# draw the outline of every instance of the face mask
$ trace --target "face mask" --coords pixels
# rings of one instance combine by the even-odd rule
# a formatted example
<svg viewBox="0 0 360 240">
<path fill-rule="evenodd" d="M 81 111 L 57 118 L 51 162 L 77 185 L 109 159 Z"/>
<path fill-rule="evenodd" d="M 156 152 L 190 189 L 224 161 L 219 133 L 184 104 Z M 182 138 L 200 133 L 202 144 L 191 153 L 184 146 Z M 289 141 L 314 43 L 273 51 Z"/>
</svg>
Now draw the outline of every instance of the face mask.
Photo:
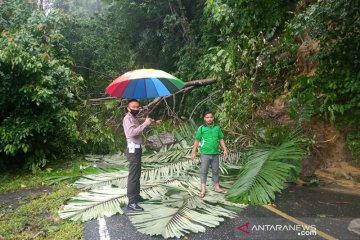
<svg viewBox="0 0 360 240">
<path fill-rule="evenodd" d="M 139 112 L 139 110 L 130 109 L 130 113 L 134 116 L 136 116 Z"/>
</svg>

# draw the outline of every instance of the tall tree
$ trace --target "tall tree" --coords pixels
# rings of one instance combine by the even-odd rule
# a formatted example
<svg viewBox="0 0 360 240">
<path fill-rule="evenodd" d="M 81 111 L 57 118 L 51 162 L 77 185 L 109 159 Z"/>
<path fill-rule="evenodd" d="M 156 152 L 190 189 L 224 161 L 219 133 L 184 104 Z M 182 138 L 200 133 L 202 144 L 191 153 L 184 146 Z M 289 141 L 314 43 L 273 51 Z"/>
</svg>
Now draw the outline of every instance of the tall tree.
<svg viewBox="0 0 360 240">
<path fill-rule="evenodd" d="M 0 167 L 8 166 L 17 161 L 35 169 L 40 166 L 44 166 L 49 159 L 54 158 L 54 154 L 73 150 L 78 133 L 76 124 L 77 114 L 75 108 L 78 101 L 78 95 L 82 79 L 69 68 L 71 64 L 67 51 L 63 45 L 63 37 L 60 33 L 60 29 L 63 23 L 61 14 L 53 13 L 46 15 L 37 8 L 36 4 L 32 4 L 21 1 L 13 0 L 1 3 L 1 18 L 6 19 L 0 40 L 0 74 L 1 78 L 0 89 Z M 7 16 L 20 16 L 18 19 Z"/>
</svg>

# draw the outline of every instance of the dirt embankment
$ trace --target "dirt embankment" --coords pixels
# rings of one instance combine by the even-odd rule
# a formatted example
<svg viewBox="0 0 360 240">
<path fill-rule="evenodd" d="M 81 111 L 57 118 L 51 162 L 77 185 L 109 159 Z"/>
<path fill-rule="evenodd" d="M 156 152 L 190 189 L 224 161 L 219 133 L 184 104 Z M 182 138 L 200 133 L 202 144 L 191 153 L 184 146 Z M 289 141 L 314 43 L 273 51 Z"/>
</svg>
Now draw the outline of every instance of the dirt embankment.
<svg viewBox="0 0 360 240">
<path fill-rule="evenodd" d="M 347 159 L 345 144 L 345 137 L 333 124 L 322 122 L 313 117 L 309 122 L 304 124 L 304 129 L 307 129 L 309 136 L 313 136 L 314 144 L 312 155 L 307 157 L 303 162 L 302 176 L 310 176 L 315 175 L 326 183 L 329 184 L 335 183 L 344 186 L 358 188 L 360 194 L 360 169 L 349 165 Z M 318 64 L 312 57 L 318 50 L 319 42 L 312 39 L 306 35 L 301 38 L 301 43 L 298 50 L 296 63 L 298 75 L 312 76 L 316 73 L 316 69 Z"/>
<path fill-rule="evenodd" d="M 302 165 L 301 177 L 298 182 L 299 185 L 308 184 L 305 179 L 316 177 L 321 185 L 327 185 L 342 187 L 346 187 L 350 188 L 349 191 L 358 192 L 360 195 L 360 169 L 348 163 L 345 144 L 345 137 L 333 124 L 329 123 L 323 122 L 314 117 L 308 122 L 303 123 L 303 129 L 307 130 L 307 134 L 313 141 L 311 152 L 313 152 L 303 160 Z M 288 115 L 286 109 L 286 102 L 289 94 L 284 94 L 276 99 L 273 104 L 268 106 L 264 109 L 260 110 L 256 113 L 256 117 L 263 118 L 271 118 L 277 121 L 279 124 L 287 126 L 294 126 L 295 122 Z"/>
<path fill-rule="evenodd" d="M 359 182 L 360 178 L 360 169 L 350 165 L 347 161 L 347 157 L 345 145 L 345 138 L 341 132 L 332 124 L 317 121 L 316 119 L 313 119 L 305 125 L 305 128 L 309 130 L 307 131 L 314 136 L 315 143 L 312 155 L 306 158 L 303 163 L 302 176 L 308 176 L 315 175 L 323 180 L 327 183 L 335 183 L 343 186 L 360 188 Z"/>
<path fill-rule="evenodd" d="M 312 154 L 304 159 L 302 169 L 301 175 L 303 179 L 309 177 L 316 176 L 320 182 L 329 185 L 345 187 L 349 187 L 360 194 L 360 169 L 350 165 L 347 161 L 347 157 L 345 143 L 345 137 L 333 124 L 320 121 L 313 117 L 310 121 L 303 124 L 303 128 L 307 131 L 308 136 L 313 136 L 314 141 Z M 297 75 L 313 76 L 316 72 L 316 68 L 318 64 L 312 57 L 318 50 L 319 42 L 311 39 L 305 35 L 300 40 L 296 63 Z M 272 105 L 268 106 L 264 109 L 259 110 L 256 115 L 261 118 L 273 118 L 279 123 L 286 126 L 290 126 L 295 123 L 291 120 L 287 113 L 287 102 L 291 92 L 285 92 L 275 100 Z M 298 183 L 302 184 L 305 182 L 299 179 Z"/>
</svg>

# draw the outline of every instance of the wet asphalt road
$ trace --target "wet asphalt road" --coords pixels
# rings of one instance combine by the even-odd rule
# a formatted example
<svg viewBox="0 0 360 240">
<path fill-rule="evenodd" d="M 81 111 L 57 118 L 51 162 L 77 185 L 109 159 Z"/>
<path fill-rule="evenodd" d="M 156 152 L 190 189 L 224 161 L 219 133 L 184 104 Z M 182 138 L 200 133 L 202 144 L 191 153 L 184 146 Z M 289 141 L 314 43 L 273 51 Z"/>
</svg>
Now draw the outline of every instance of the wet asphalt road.
<svg viewBox="0 0 360 240">
<path fill-rule="evenodd" d="M 351 220 L 356 218 L 360 218 L 360 194 L 353 195 L 329 191 L 320 187 L 311 188 L 307 187 L 291 186 L 278 195 L 275 204 L 275 208 L 286 214 L 315 228 L 336 239 L 360 239 L 360 235 L 350 232 L 347 228 Z M 236 218 L 227 220 L 215 228 L 207 228 L 206 233 L 190 234 L 187 239 L 214 239 L 229 240 L 252 239 L 327 239 L 319 235 L 314 236 L 314 232 L 302 229 L 300 226 L 283 216 L 268 210 L 261 206 L 249 206 L 240 212 Z M 142 234 L 135 229 L 129 220 L 125 211 L 125 215 L 117 215 L 105 219 L 110 239 L 117 240 L 141 240 L 164 239 L 161 237 L 152 237 Z M 98 220 L 86 222 L 84 233 L 86 240 L 99 240 L 99 224 Z"/>
</svg>

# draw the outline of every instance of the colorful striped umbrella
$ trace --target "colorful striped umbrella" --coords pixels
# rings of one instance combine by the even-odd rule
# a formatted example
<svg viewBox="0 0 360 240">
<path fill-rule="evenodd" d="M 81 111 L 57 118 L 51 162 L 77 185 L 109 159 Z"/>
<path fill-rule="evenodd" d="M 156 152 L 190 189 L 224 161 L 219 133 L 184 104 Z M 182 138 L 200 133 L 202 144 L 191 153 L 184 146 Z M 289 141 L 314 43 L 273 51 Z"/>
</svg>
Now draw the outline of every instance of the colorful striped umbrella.
<svg viewBox="0 0 360 240">
<path fill-rule="evenodd" d="M 129 71 L 117 78 L 110 84 L 107 86 L 106 91 L 110 96 L 125 98 L 132 98 L 139 99 L 154 98 L 169 95 L 178 91 L 184 87 L 184 82 L 177 78 L 165 72 L 160 70 L 150 69 L 138 69 L 140 70 Z"/>
</svg>

